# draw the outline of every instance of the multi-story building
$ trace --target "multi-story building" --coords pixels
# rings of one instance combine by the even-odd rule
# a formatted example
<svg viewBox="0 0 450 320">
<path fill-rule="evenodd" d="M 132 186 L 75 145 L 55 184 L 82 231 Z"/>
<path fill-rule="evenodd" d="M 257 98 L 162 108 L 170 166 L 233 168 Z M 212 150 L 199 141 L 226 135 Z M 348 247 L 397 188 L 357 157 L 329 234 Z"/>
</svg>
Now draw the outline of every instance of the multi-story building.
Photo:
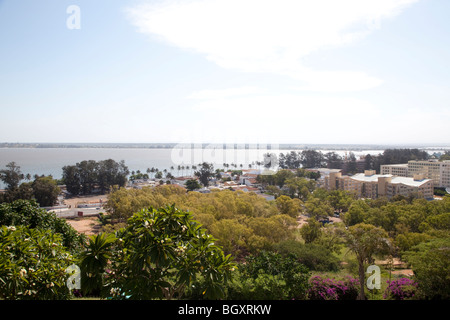
<svg viewBox="0 0 450 320">
<path fill-rule="evenodd" d="M 380 174 L 382 175 L 389 174 L 402 177 L 408 177 L 408 165 L 407 163 L 405 164 L 399 164 L 381 165 L 380 168 Z"/>
<path fill-rule="evenodd" d="M 390 174 L 401 177 L 413 177 L 417 175 L 423 175 L 427 179 L 433 180 L 434 187 L 450 188 L 450 160 L 439 161 L 435 160 L 424 160 L 420 161 L 412 160 L 405 164 L 400 164 L 380 165 L 380 174 Z"/>
<path fill-rule="evenodd" d="M 400 177 L 389 174 L 378 174 L 373 170 L 367 170 L 363 173 L 361 173 L 351 176 L 343 176 L 341 172 L 333 172 L 327 177 L 325 177 L 325 187 L 330 190 L 339 189 L 349 191 L 354 193 L 359 197 L 375 199 L 379 197 L 384 197 L 391 198 L 398 195 L 408 196 L 412 194 L 415 194 L 426 199 L 433 199 L 433 181 L 430 179 L 425 179 L 423 175 L 417 175 L 414 177 Z"/>
<path fill-rule="evenodd" d="M 441 162 L 440 181 L 440 187 L 449 188 L 450 188 L 450 161 L 448 160 L 446 160 Z"/>
<path fill-rule="evenodd" d="M 417 161 L 413 160 L 408 162 L 408 176 L 412 177 L 417 174 L 423 174 L 427 179 L 432 179 L 435 187 L 440 187 L 440 182 L 441 164 L 443 163 L 436 160 L 429 160 Z"/>
</svg>

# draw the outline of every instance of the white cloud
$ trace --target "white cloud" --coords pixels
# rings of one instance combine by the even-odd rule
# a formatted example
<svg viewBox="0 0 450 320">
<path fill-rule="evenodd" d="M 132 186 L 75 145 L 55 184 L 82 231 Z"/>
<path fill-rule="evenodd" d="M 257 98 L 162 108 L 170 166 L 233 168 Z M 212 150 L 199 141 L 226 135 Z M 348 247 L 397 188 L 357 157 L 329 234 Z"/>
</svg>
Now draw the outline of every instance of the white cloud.
<svg viewBox="0 0 450 320">
<path fill-rule="evenodd" d="M 356 143 L 373 140 L 374 131 L 382 122 L 382 116 L 378 108 L 369 102 L 357 98 L 314 96 L 306 96 L 290 94 L 262 94 L 243 97 L 209 99 L 199 100 L 194 103 L 192 109 L 196 115 L 196 126 L 201 127 L 205 132 L 204 136 L 205 141 L 216 135 L 226 141 L 269 141 L 277 143 L 286 142 L 317 142 L 346 143 L 349 139 Z M 221 124 L 217 126 L 217 121 L 208 121 L 208 119 L 216 119 L 219 114 L 236 116 L 223 118 Z"/>
<path fill-rule="evenodd" d="M 247 72 L 262 72 L 286 75 L 304 82 L 303 90 L 347 91 L 368 89 L 380 85 L 381 81 L 362 72 L 312 70 L 302 62 L 303 58 L 320 50 L 348 45 L 362 39 L 381 26 L 381 20 L 396 16 L 407 6 L 419 0 L 305 0 L 279 0 L 275 1 L 263 0 L 185 0 L 181 1 L 165 1 L 137 6 L 127 10 L 132 23 L 137 26 L 139 31 L 156 37 L 174 46 L 200 53 L 221 67 Z"/>
</svg>

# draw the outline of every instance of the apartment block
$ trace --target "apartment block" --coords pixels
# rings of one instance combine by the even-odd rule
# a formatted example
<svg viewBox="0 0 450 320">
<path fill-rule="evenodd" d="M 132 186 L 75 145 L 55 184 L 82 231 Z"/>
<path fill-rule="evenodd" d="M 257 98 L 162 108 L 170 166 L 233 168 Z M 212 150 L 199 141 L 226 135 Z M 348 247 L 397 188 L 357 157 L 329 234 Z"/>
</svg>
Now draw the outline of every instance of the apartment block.
<svg viewBox="0 0 450 320">
<path fill-rule="evenodd" d="M 325 185 L 328 190 L 340 189 L 355 193 L 358 197 L 375 199 L 379 197 L 384 197 L 391 198 L 398 195 L 408 196 L 412 194 L 415 194 L 426 199 L 433 199 L 433 180 L 424 178 L 424 175 L 417 175 L 414 177 L 400 177 L 389 174 L 378 174 L 373 170 L 365 170 L 365 172 L 353 175 L 354 176 L 345 176 L 340 172 L 336 172 L 330 173 L 328 177 L 325 177 Z"/>
<path fill-rule="evenodd" d="M 442 187 L 446 188 L 450 187 L 450 160 L 441 161 L 433 160 L 426 160 L 422 161 L 408 161 L 408 176 L 413 177 L 418 174 L 424 175 L 427 179 L 432 179 L 433 181 L 434 187 Z"/>
<path fill-rule="evenodd" d="M 380 168 L 380 174 L 383 175 L 388 174 L 403 177 L 408 177 L 408 163 L 404 164 L 399 164 L 381 165 Z"/>
</svg>

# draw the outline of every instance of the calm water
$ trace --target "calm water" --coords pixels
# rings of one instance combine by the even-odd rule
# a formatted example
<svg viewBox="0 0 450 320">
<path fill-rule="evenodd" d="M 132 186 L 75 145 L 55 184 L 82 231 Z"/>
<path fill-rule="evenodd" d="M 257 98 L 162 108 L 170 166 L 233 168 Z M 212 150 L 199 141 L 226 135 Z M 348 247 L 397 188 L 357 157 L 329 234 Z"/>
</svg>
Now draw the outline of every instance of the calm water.
<svg viewBox="0 0 450 320">
<path fill-rule="evenodd" d="M 186 166 L 197 165 L 202 162 L 205 161 L 214 163 L 215 168 L 222 168 L 224 163 L 235 163 L 239 166 L 242 163 L 244 169 L 248 168 L 248 164 L 263 160 L 263 155 L 268 150 L 254 149 L 246 150 L 242 149 L 234 150 L 227 149 L 223 150 L 219 149 L 171 149 L 167 148 L 157 149 L 123 148 L 0 148 L 0 168 L 3 169 L 8 163 L 13 161 L 21 167 L 22 173 L 27 174 L 50 175 L 58 179 L 62 177 L 62 167 L 66 165 L 73 165 L 84 160 L 94 160 L 98 161 L 108 159 L 112 159 L 116 161 L 124 160 L 130 171 L 140 170 L 144 172 L 149 168 L 157 168 L 161 171 L 165 169 L 169 170 L 172 165 L 175 169 L 173 172 L 174 176 L 178 174 L 177 166 L 182 165 Z M 382 153 L 384 150 L 363 150 L 361 151 L 352 151 L 356 156 L 368 154 L 375 154 Z M 286 153 L 290 150 L 271 150 L 277 155 L 281 152 Z M 337 154 L 344 155 L 346 151 L 338 150 Z M 324 153 L 333 150 L 320 150 Z M 0 182 L 0 187 L 4 186 Z M 188 173 L 185 169 L 185 174 Z"/>
</svg>

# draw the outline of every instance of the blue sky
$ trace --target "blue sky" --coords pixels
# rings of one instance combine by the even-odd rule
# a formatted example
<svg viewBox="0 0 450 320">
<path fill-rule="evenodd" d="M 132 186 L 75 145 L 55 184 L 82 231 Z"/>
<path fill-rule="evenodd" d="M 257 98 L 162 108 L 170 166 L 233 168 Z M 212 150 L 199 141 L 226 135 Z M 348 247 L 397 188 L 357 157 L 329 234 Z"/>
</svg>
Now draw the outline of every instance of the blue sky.
<svg viewBox="0 0 450 320">
<path fill-rule="evenodd" d="M 450 143 L 450 20 L 450 0 L 319 0 L 315 1 L 217 0 L 199 1 L 89 0 L 0 0 L 0 142 L 173 142 L 397 144 Z M 69 29 L 66 22 L 72 15 L 66 11 L 71 4 L 80 8 L 80 29 Z"/>
</svg>

